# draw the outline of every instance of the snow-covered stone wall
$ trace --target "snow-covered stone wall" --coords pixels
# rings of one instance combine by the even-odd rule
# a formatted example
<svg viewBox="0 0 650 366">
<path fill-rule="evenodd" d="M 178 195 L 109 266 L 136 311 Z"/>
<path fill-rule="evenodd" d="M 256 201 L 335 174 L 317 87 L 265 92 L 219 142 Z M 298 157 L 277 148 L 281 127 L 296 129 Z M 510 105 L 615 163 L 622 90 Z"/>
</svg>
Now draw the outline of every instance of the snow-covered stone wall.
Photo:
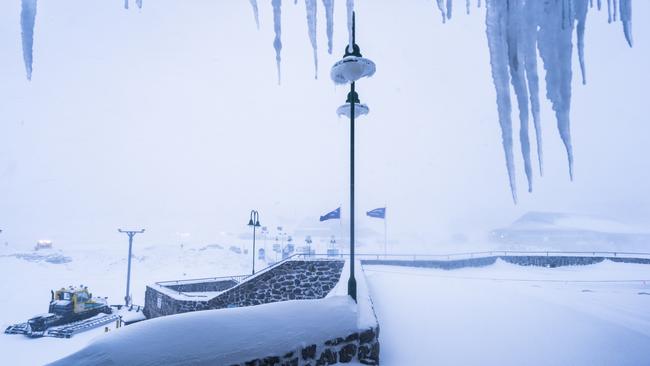
<svg viewBox="0 0 650 366">
<path fill-rule="evenodd" d="M 145 314 L 150 318 L 193 311 L 249 306 L 288 300 L 317 299 L 325 297 L 338 282 L 344 264 L 342 260 L 290 260 L 272 269 L 249 278 L 236 285 L 232 282 L 221 281 L 213 283 L 201 281 L 194 284 L 185 281 L 180 289 L 177 285 L 163 286 L 157 285 L 147 286 L 145 297 Z M 212 291 L 212 296 L 204 294 Z"/>
<path fill-rule="evenodd" d="M 189 293 L 196 292 L 217 292 L 224 291 L 235 286 L 238 282 L 234 280 L 221 280 L 217 281 L 197 282 L 164 285 L 168 288 L 176 291 Z"/>
<path fill-rule="evenodd" d="M 453 260 L 400 260 L 384 259 L 362 260 L 362 264 L 375 265 L 390 265 L 414 267 L 420 267 L 446 269 L 448 270 L 469 267 L 481 267 L 491 265 L 499 259 L 509 263 L 526 266 L 558 267 L 576 265 L 588 265 L 602 262 L 607 259 L 616 262 L 646 264 L 650 264 L 650 259 L 644 258 L 614 257 L 592 256 L 559 256 L 555 255 L 547 256 L 502 256 L 494 256 Z"/>
<path fill-rule="evenodd" d="M 230 366 L 285 366 L 330 365 L 340 363 L 345 363 L 358 362 L 368 365 L 378 365 L 380 348 L 378 336 L 379 336 L 379 327 L 377 326 L 362 331 L 352 333 L 347 336 L 328 340 L 321 344 L 311 344 L 294 351 L 289 352 L 282 356 L 271 356 L 263 358 L 254 359 L 240 364 L 235 364 Z"/>
</svg>

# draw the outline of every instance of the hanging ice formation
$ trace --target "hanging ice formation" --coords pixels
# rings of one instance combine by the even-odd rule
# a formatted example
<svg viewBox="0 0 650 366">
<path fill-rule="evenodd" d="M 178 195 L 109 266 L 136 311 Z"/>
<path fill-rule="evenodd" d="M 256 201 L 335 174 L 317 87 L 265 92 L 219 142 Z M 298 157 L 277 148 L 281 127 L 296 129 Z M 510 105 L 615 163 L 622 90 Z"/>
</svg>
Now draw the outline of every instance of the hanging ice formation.
<svg viewBox="0 0 650 366">
<path fill-rule="evenodd" d="M 282 0 L 272 0 L 273 13 L 274 25 L 275 36 L 273 45 L 276 53 L 276 59 L 278 78 L 278 85 L 281 81 L 281 51 L 282 47 L 281 36 L 281 8 Z"/>
<path fill-rule="evenodd" d="M 26 76 L 28 80 L 31 80 L 32 75 L 33 55 L 33 48 L 34 34 L 35 20 L 37 8 L 37 0 L 22 0 L 21 8 L 21 30 L 22 42 L 23 56 L 26 72 Z"/>
<path fill-rule="evenodd" d="M 323 5 L 325 9 L 326 23 L 326 30 L 328 42 L 328 54 L 332 54 L 333 43 L 332 38 L 333 40 L 333 18 L 334 0 L 322 0 Z"/>
<path fill-rule="evenodd" d="M 140 10 L 141 8 L 142 10 L 142 6 L 143 0 L 136 0 L 136 4 Z"/>
<path fill-rule="evenodd" d="M 353 34 L 352 30 L 353 22 L 354 4 L 354 0 L 346 0 L 347 23 L 348 33 L 349 37 L 348 46 L 349 53 L 353 51 Z"/>
<path fill-rule="evenodd" d="M 528 136 L 529 114 L 532 114 L 536 135 L 539 170 L 543 173 L 542 143 L 539 110 L 539 84 L 537 70 L 537 52 L 544 63 L 546 85 L 546 97 L 551 103 L 557 122 L 558 131 L 566 149 L 570 179 L 574 176 L 574 161 L 570 129 L 570 116 L 573 44 L 572 37 L 575 29 L 577 41 L 577 50 L 583 84 L 587 82 L 584 55 L 584 38 L 587 14 L 592 0 L 555 0 L 549 1 L 519 0 L 487 0 L 487 35 L 493 76 L 497 98 L 498 113 L 508 174 L 513 198 L 516 203 L 517 197 L 513 157 L 510 84 L 514 90 L 519 111 L 520 129 L 520 141 L 529 191 L 532 190 L 532 171 L 530 155 L 530 144 Z M 621 0 L 612 7 L 612 0 L 608 0 L 608 10 L 611 18 L 611 9 L 620 8 L 620 17 L 627 42 L 632 46 L 631 23 L 631 0 Z"/>
<path fill-rule="evenodd" d="M 305 0 L 306 13 L 308 28 L 309 38 L 312 46 L 313 52 L 314 63 L 315 71 L 315 79 L 319 78 L 318 77 L 318 68 L 317 45 L 316 31 L 317 13 L 316 0 Z"/>
<path fill-rule="evenodd" d="M 259 28 L 259 13 L 258 9 L 257 0 L 250 0 L 251 5 L 254 13 L 254 17 L 256 24 L 258 30 Z"/>
<path fill-rule="evenodd" d="M 532 190 L 532 169 L 528 128 L 531 114 L 535 131 L 539 171 L 543 175 L 543 157 L 540 118 L 539 82 L 537 61 L 539 56 L 542 60 L 545 73 L 547 99 L 551 102 L 559 132 L 566 149 L 570 176 L 573 180 L 573 156 L 570 129 L 570 113 L 573 45 L 572 36 L 575 29 L 577 41 L 577 50 L 583 83 L 586 83 L 586 70 L 584 56 L 584 39 L 588 9 L 593 6 L 594 0 L 486 0 L 487 11 L 486 18 L 488 44 L 490 51 L 490 60 L 497 97 L 498 112 L 507 167 L 513 199 L 517 201 L 516 190 L 511 111 L 510 84 L 514 90 L 519 113 L 520 129 L 520 141 L 529 190 Z M 31 80 L 32 73 L 34 29 L 37 5 L 37 0 L 22 0 L 21 19 L 23 55 L 27 78 Z M 607 0 L 608 22 L 620 20 L 625 38 L 629 46 L 633 46 L 632 25 L 632 0 Z M 275 35 L 273 45 L 276 55 L 278 83 L 281 79 L 281 10 L 282 0 L 271 0 Z M 318 66 L 316 28 L 316 0 L 305 0 L 308 26 L 308 34 L 313 49 L 316 74 Z M 328 46 L 328 52 L 332 54 L 334 0 L 321 0 L 325 11 Z M 444 22 L 452 17 L 453 0 L 435 0 Z M 346 0 L 349 46 L 352 42 L 351 30 L 354 0 Z M 254 12 L 256 24 L 259 28 L 257 0 L 250 0 Z M 465 0 L 466 9 L 468 13 L 472 0 Z M 603 0 L 596 0 L 597 9 L 601 9 Z M 130 0 L 124 0 L 124 7 L 128 9 Z M 142 0 L 135 0 L 138 7 L 142 8 Z M 481 0 L 476 0 L 477 6 L 481 8 Z"/>
</svg>

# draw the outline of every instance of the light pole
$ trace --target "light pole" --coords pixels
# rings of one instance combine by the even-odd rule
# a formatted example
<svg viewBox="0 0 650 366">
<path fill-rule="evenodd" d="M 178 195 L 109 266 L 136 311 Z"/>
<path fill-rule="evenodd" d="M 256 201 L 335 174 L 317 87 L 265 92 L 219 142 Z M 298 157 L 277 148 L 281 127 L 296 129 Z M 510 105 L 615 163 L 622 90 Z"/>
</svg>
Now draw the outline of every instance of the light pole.
<svg viewBox="0 0 650 366">
<path fill-rule="evenodd" d="M 254 210 L 253 209 L 250 213 L 250 217 L 249 221 L 248 226 L 252 226 L 253 230 L 253 240 L 252 261 L 252 274 L 255 274 L 255 250 L 256 232 L 256 228 L 261 226 L 259 220 L 259 215 L 258 211 Z"/>
<path fill-rule="evenodd" d="M 129 238 L 128 264 L 127 275 L 126 293 L 125 298 L 125 305 L 127 306 L 131 304 L 130 287 L 131 264 L 132 250 L 132 246 L 133 238 L 136 234 L 140 233 L 144 233 L 145 230 L 143 229 L 137 231 L 133 231 L 118 229 L 118 232 L 127 234 Z"/>
<path fill-rule="evenodd" d="M 305 240 L 306 244 L 307 244 L 308 252 L 307 251 L 308 256 L 311 256 L 311 249 L 312 239 L 310 235 L 308 235 Z"/>
<path fill-rule="evenodd" d="M 337 84 L 345 84 L 350 83 L 351 87 L 347 97 L 346 103 L 337 109 L 337 114 L 342 115 L 350 116 L 350 232 L 350 276 L 348 282 L 348 293 L 356 302 L 357 298 L 357 286 L 355 276 L 355 261 L 354 257 L 355 251 L 354 209 L 355 195 L 355 151 L 354 147 L 355 139 L 355 107 L 359 115 L 363 115 L 368 113 L 368 107 L 360 103 L 358 95 L 355 90 L 355 82 L 363 77 L 369 77 L 374 75 L 376 68 L 374 62 L 368 59 L 362 57 L 359 46 L 355 43 L 355 14 L 353 11 L 352 18 L 352 33 L 351 44 L 346 46 L 345 53 L 343 59 L 334 64 L 331 71 L 331 78 Z"/>
</svg>

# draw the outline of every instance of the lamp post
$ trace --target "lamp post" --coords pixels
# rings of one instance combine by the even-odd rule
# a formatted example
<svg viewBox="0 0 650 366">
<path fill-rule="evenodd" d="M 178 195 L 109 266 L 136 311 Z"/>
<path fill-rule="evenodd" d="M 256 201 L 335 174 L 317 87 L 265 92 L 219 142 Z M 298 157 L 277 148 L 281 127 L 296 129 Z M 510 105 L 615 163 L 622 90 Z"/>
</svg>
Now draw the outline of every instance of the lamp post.
<svg viewBox="0 0 650 366">
<path fill-rule="evenodd" d="M 131 304 L 130 287 L 131 264 L 132 250 L 132 246 L 133 238 L 136 234 L 140 233 L 144 233 L 145 230 L 143 229 L 137 231 L 133 231 L 118 229 L 118 232 L 127 234 L 129 238 L 128 264 L 127 275 L 126 293 L 125 298 L 125 305 L 127 306 Z"/>
<path fill-rule="evenodd" d="M 250 213 L 250 218 L 247 226 L 251 226 L 253 229 L 253 240 L 252 261 L 252 274 L 255 274 L 255 250 L 256 232 L 256 228 L 261 226 L 259 220 L 259 215 L 258 211 L 254 210 L 253 209 Z"/>
<path fill-rule="evenodd" d="M 350 120 L 350 230 L 350 276 L 348 282 L 348 295 L 357 301 L 357 286 L 355 276 L 355 261 L 354 257 L 355 251 L 354 207 L 355 199 L 355 151 L 354 147 L 355 139 L 355 109 L 360 116 L 369 113 L 368 107 L 360 103 L 358 95 L 355 90 L 355 82 L 363 77 L 369 77 L 374 75 L 376 68 L 374 62 L 368 59 L 362 57 L 359 46 L 355 43 L 355 14 L 353 11 L 352 16 L 352 33 L 351 44 L 346 46 L 345 52 L 342 60 L 335 63 L 331 70 L 331 78 L 337 84 L 345 84 L 350 83 L 350 91 L 347 97 L 346 103 L 337 109 L 337 114 L 349 116 Z"/>
</svg>

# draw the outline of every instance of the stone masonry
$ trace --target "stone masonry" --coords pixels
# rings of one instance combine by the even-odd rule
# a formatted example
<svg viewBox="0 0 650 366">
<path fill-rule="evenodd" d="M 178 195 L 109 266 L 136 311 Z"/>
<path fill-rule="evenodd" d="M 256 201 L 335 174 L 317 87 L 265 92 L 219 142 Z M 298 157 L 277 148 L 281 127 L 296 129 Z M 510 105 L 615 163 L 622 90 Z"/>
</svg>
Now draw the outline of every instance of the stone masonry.
<svg viewBox="0 0 650 366">
<path fill-rule="evenodd" d="M 347 336 L 328 340 L 321 344 L 312 344 L 281 355 L 270 356 L 232 365 L 230 366 L 320 366 L 354 362 L 366 365 L 378 365 L 380 348 L 379 339 L 379 325 L 359 332 L 353 333 Z"/>
<path fill-rule="evenodd" d="M 163 291 L 158 290 L 155 286 L 147 286 L 145 297 L 145 315 L 149 318 L 193 311 L 248 306 L 289 300 L 318 299 L 325 297 L 338 282 L 345 261 L 339 260 L 289 260 L 274 268 L 245 280 L 234 287 L 232 282 L 224 281 L 217 283 L 185 283 L 181 285 L 174 285 L 164 286 L 172 290 L 186 292 L 185 296 L 172 296 Z M 192 296 L 192 290 L 197 292 L 214 291 L 224 291 L 212 298 Z M 212 286 L 208 290 L 205 286 Z"/>
<path fill-rule="evenodd" d="M 524 266 L 540 266 L 553 268 L 557 267 L 575 265 L 587 265 L 599 263 L 607 259 L 616 262 L 650 264 L 650 259 L 638 258 L 612 257 L 601 257 L 559 256 L 554 255 L 550 256 L 496 256 L 451 260 L 425 260 L 375 259 L 361 260 L 362 264 L 373 265 L 387 265 L 416 267 L 435 268 L 449 270 L 470 267 L 482 267 L 494 264 L 499 258 L 506 262 Z"/>
</svg>

